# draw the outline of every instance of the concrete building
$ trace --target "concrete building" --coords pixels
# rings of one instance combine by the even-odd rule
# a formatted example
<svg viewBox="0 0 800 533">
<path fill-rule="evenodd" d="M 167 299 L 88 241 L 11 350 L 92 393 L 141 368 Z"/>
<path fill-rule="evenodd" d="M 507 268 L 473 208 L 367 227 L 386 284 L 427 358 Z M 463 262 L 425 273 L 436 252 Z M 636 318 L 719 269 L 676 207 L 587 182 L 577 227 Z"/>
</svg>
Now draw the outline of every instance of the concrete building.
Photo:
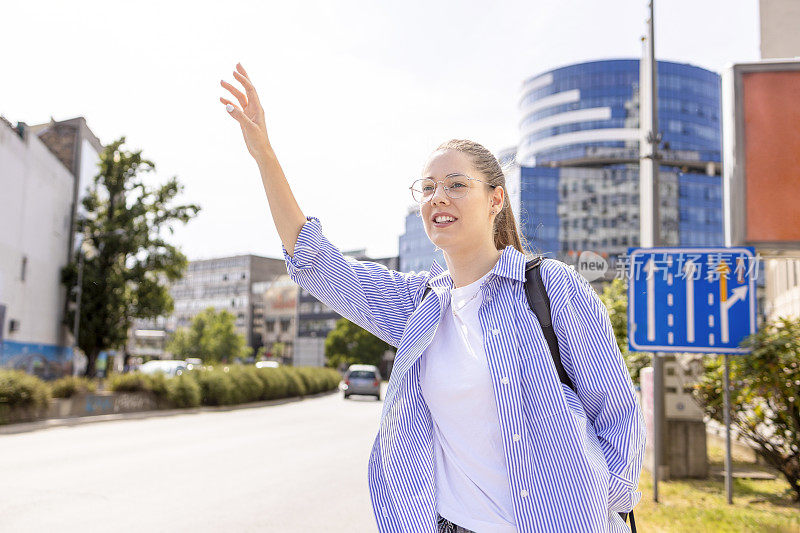
<svg viewBox="0 0 800 533">
<path fill-rule="evenodd" d="M 172 285 L 170 291 L 175 303 L 173 317 L 164 324 L 168 331 L 191 325 L 192 318 L 208 307 L 231 312 L 236 318 L 235 326 L 237 332 L 244 335 L 248 346 L 256 351 L 262 346 L 262 337 L 254 320 L 254 284 L 273 280 L 286 273 L 285 260 L 252 255 L 240 255 L 238 256 L 192 261 L 189 264 L 184 278 Z"/>
<path fill-rule="evenodd" d="M 336 322 L 341 316 L 302 288 L 299 288 L 297 310 L 297 335 L 295 340 L 293 365 L 298 366 L 325 366 L 324 344 L 329 332 L 333 330 Z M 399 257 L 371 258 L 366 255 L 365 250 L 353 250 L 351 251 L 342 251 L 343 255 L 362 261 L 371 261 L 379 263 L 393 270 L 398 270 Z"/>
<path fill-rule="evenodd" d="M 297 319 L 299 286 L 292 281 L 288 274 L 283 274 L 270 281 L 253 283 L 253 296 L 254 330 L 256 335 L 260 335 L 260 345 L 264 347 L 265 355 L 269 358 L 276 358 L 284 364 L 293 364 L 294 344 L 297 333 Z M 283 345 L 281 352 L 276 344 Z"/>
<path fill-rule="evenodd" d="M 73 246 L 73 222 L 81 195 L 96 173 L 102 144 L 90 130 L 82 117 L 32 126 L 19 122 L 15 126 L 0 116 L 0 247 L 0 366 L 19 368 L 45 378 L 53 378 L 72 371 L 71 329 L 63 325 L 67 291 L 60 283 L 60 272 L 69 260 Z"/>
</svg>

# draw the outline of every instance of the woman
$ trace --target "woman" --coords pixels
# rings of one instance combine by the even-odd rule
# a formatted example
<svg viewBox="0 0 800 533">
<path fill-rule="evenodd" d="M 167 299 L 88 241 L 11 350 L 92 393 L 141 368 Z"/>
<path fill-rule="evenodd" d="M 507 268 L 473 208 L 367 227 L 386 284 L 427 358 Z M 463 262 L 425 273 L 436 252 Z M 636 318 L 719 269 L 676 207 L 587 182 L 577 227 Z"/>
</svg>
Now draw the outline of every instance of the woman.
<svg viewBox="0 0 800 533">
<path fill-rule="evenodd" d="M 563 363 L 578 393 L 560 382 L 542 331 L 523 294 L 526 257 L 506 193 L 505 180 L 496 158 L 478 143 L 456 140 L 445 143 L 430 155 L 420 178 L 411 187 L 430 240 L 443 251 L 448 271 L 433 262 L 430 271 L 400 273 L 377 263 L 344 257 L 323 235 L 319 219 L 302 214 L 271 147 L 257 93 L 241 64 L 233 75 L 244 87 L 245 93 L 222 81 L 241 106 L 220 98 L 241 128 L 249 152 L 257 161 L 291 278 L 334 310 L 398 348 L 369 465 L 369 488 L 378 529 L 383 532 L 627 531 L 619 513 L 630 511 L 642 496 L 637 490 L 645 441 L 643 417 L 615 339 L 606 310 L 586 280 L 562 262 L 546 258 L 541 267 Z"/>
</svg>

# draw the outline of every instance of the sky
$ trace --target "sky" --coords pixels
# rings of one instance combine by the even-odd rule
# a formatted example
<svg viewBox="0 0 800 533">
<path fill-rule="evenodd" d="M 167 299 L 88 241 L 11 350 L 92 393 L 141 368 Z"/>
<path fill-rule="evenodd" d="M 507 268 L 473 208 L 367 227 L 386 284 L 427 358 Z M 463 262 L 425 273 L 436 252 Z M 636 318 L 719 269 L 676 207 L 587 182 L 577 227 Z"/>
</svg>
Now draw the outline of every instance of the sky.
<svg viewBox="0 0 800 533">
<path fill-rule="evenodd" d="M 33 124 L 82 116 L 104 145 L 125 135 L 125 150 L 141 150 L 157 167 L 145 180 L 154 185 L 176 175 L 185 188 L 178 202 L 200 204 L 202 212 L 185 226 L 179 224 L 172 239 L 191 260 L 249 253 L 282 259 L 281 246 L 257 167 L 247 151 L 238 125 L 218 98 L 230 96 L 219 80 L 240 86 L 231 73 L 240 61 L 255 85 L 265 112 L 269 138 L 303 214 L 320 218 L 325 236 L 341 250 L 365 249 L 372 257 L 396 256 L 407 213 L 412 201 L 408 188 L 438 144 L 452 138 L 469 138 L 496 152 L 517 143 L 518 103 L 522 81 L 543 71 L 587 60 L 640 57 L 647 13 L 646 0 L 408 1 L 273 1 L 184 2 L 30 1 L 5 4 L 2 28 L 4 51 L 0 56 L 0 113 L 12 122 Z M 759 60 L 758 2 L 754 0 L 668 0 L 655 3 L 656 58 L 692 64 L 721 73 L 729 63 Z"/>
</svg>

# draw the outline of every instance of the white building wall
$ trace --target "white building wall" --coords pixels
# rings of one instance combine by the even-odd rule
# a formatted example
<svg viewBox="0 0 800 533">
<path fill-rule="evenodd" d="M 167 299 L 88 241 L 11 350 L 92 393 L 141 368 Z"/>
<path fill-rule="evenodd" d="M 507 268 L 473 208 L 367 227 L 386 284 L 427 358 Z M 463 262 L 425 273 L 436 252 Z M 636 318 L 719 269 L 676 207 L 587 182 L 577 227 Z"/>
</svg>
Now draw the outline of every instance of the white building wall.
<svg viewBox="0 0 800 533">
<path fill-rule="evenodd" d="M 81 142 L 81 151 L 79 175 L 78 202 L 77 210 L 80 214 L 84 211 L 81 204 L 81 200 L 86 196 L 86 190 L 93 182 L 94 177 L 99 173 L 99 169 L 98 165 L 100 160 L 100 156 L 90 141 L 84 138 Z"/>
<path fill-rule="evenodd" d="M 779 317 L 800 318 L 800 258 L 787 257 L 766 259 L 765 266 L 766 313 L 768 320 L 775 320 Z"/>
<path fill-rule="evenodd" d="M 41 344 L 57 344 L 66 293 L 60 283 L 60 271 L 68 258 L 68 242 L 73 183 L 73 177 L 69 171 L 33 133 L 29 134 L 26 142 L 5 124 L 0 123 L 0 303 L 6 307 L 3 336 L 6 341 Z M 12 333 L 8 332 L 10 319 L 18 321 L 19 329 Z M 22 275 L 23 257 L 27 257 L 24 281 Z"/>
</svg>

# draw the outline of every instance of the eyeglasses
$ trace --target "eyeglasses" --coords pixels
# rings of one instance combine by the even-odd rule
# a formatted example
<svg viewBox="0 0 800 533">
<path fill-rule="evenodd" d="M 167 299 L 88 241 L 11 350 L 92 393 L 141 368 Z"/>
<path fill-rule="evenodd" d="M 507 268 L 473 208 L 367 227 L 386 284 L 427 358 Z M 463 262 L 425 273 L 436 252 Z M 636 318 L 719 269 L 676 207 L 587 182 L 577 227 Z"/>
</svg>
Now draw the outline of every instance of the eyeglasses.
<svg viewBox="0 0 800 533">
<path fill-rule="evenodd" d="M 469 181 L 476 181 L 487 184 L 493 189 L 497 186 L 478 179 L 469 177 L 462 174 L 454 173 L 447 176 L 442 181 L 438 182 L 430 178 L 424 178 L 416 180 L 409 188 L 415 201 L 419 203 L 424 203 L 430 200 L 435 193 L 437 183 L 442 183 L 448 197 L 455 199 L 462 198 L 467 195 L 470 188 Z"/>
</svg>

